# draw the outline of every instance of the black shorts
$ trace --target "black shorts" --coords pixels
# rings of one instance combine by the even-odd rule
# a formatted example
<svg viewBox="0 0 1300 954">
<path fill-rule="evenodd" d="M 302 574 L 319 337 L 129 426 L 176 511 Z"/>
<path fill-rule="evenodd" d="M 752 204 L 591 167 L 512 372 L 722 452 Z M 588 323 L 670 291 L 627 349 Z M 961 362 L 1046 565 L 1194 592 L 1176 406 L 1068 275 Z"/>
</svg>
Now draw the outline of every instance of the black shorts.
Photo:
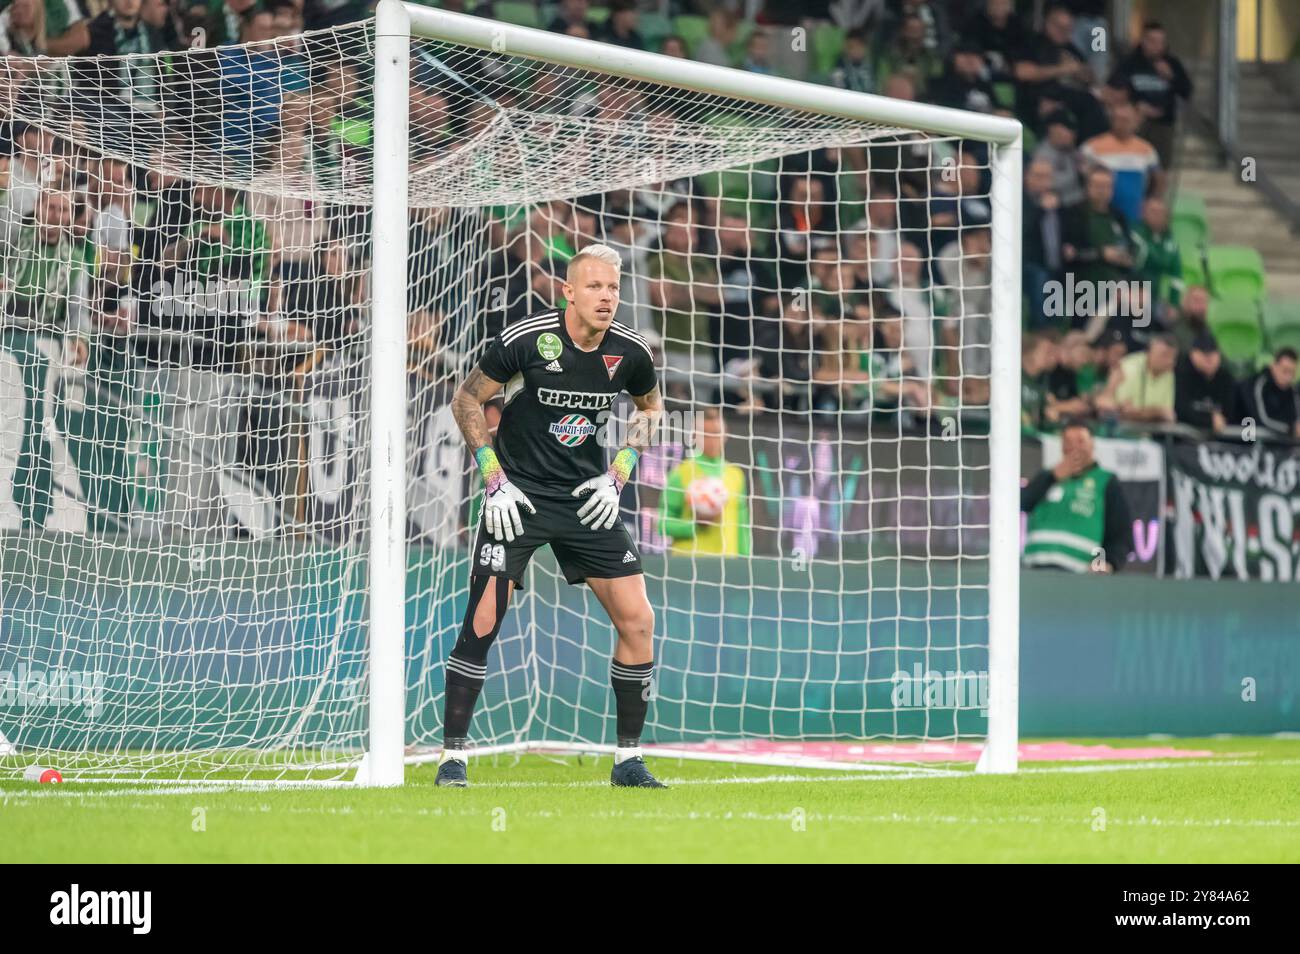
<svg viewBox="0 0 1300 954">
<path fill-rule="evenodd" d="M 550 499 L 531 493 L 528 497 L 538 512 L 534 515 L 521 506 L 520 514 L 524 532 L 512 541 L 498 540 L 488 534 L 481 516 L 472 557 L 472 575 L 505 577 L 514 581 L 517 588 L 524 589 L 524 573 L 535 550 L 549 544 L 567 582 L 572 585 L 582 583 L 588 578 L 612 578 L 641 574 L 642 566 L 639 551 L 621 518 L 611 529 L 595 529 L 581 523 L 577 513 L 586 498 Z"/>
</svg>

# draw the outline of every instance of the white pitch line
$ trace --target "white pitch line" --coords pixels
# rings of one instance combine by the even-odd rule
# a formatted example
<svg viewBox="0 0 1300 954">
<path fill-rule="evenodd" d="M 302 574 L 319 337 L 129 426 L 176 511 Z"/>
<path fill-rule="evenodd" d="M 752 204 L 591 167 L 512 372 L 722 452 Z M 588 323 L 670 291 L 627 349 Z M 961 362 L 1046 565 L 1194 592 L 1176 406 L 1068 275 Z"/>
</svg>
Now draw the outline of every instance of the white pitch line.
<svg viewBox="0 0 1300 954">
<path fill-rule="evenodd" d="M 0 790 L 0 798 L 81 798 L 232 793 L 242 791 L 261 793 L 311 789 L 364 791 L 352 783 L 340 781 L 271 781 L 243 780 L 172 783 L 162 780 L 123 780 L 102 791 L 76 791 L 64 786 L 43 786 L 38 789 Z M 874 782 L 925 779 L 966 779 L 985 778 L 969 770 L 926 768 L 915 767 L 912 771 L 894 770 L 887 773 L 858 770 L 852 774 L 834 775 L 807 775 L 785 774 L 707 778 L 675 778 L 665 775 L 663 780 L 677 786 L 695 786 L 737 784 L 771 784 L 845 782 Z M 1142 770 L 1163 770 L 1185 768 L 1228 768 L 1273 765 L 1300 766 L 1300 759 L 1280 759 L 1264 762 L 1232 758 L 1213 760 L 1184 760 L 1077 763 L 1019 768 L 1021 775 L 1084 774 Z M 474 784 L 476 789 L 549 789 L 608 788 L 609 782 L 601 780 L 576 780 L 571 782 L 523 781 L 499 781 Z M 74 780 L 84 784 L 105 784 L 105 780 Z"/>
</svg>

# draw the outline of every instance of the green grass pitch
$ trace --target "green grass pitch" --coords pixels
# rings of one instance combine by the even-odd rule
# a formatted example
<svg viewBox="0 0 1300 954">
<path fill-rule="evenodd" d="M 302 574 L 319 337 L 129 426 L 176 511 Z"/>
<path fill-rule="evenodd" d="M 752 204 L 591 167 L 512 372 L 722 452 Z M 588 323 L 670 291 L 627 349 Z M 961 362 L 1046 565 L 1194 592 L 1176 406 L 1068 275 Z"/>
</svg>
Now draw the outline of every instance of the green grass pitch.
<svg viewBox="0 0 1300 954">
<path fill-rule="evenodd" d="M 315 788 L 249 790 L 78 783 L 55 786 L 0 780 L 0 862 L 327 862 L 434 861 L 777 862 L 820 861 L 875 862 L 1294 862 L 1300 860 L 1300 739 L 1235 737 L 1161 742 L 1175 747 L 1214 750 L 1215 757 L 1154 762 L 1028 763 L 1015 777 L 976 776 L 965 766 L 943 775 L 818 771 L 653 759 L 650 768 L 673 786 L 669 791 L 615 790 L 608 787 L 609 758 L 500 757 L 472 762 L 470 790 L 435 789 L 433 765 L 411 766 L 402 790 Z M 1104 740 L 1116 746 L 1149 745 L 1149 741 Z"/>
</svg>

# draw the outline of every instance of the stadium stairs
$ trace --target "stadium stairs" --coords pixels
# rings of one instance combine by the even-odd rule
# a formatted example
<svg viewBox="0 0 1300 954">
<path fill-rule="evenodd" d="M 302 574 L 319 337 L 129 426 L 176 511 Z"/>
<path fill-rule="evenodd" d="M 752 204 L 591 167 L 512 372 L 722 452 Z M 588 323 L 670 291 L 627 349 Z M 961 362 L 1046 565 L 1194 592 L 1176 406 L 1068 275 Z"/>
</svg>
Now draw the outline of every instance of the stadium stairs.
<svg viewBox="0 0 1300 954">
<path fill-rule="evenodd" d="M 1185 122 L 1175 167 L 1176 195 L 1201 195 L 1205 201 L 1208 230 L 1213 245 L 1250 246 L 1258 251 L 1264 262 L 1267 295 L 1273 299 L 1300 299 L 1300 235 L 1294 234 L 1290 222 L 1255 184 L 1241 182 L 1241 169 L 1224 163 L 1222 151 L 1206 130 L 1195 121 Z M 1257 65 L 1244 63 L 1240 66 L 1239 137 L 1243 154 L 1255 158 L 1258 165 L 1292 201 L 1300 206 L 1300 104 L 1284 95 Z M 1214 79 L 1212 63 L 1190 65 L 1195 85 L 1194 106 L 1204 117 L 1214 115 Z"/>
</svg>

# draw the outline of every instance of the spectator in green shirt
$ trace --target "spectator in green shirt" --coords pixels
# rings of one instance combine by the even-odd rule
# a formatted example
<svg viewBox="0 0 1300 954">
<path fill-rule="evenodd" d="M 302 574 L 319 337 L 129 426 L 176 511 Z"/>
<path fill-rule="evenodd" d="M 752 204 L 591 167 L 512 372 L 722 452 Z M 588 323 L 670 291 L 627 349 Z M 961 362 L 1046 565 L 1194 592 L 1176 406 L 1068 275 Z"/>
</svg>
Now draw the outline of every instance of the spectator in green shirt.
<svg viewBox="0 0 1300 954">
<path fill-rule="evenodd" d="M 4 314 L 29 319 L 43 330 L 65 331 L 70 317 L 76 319 L 75 306 L 85 298 L 82 244 L 72 236 L 75 213 L 72 198 L 63 192 L 45 191 L 39 196 L 35 211 L 35 222 L 21 228 L 5 250 L 5 258 L 12 264 L 2 279 Z"/>
<path fill-rule="evenodd" d="M 1170 215 L 1167 203 L 1162 198 L 1152 197 L 1144 201 L 1141 221 L 1133 230 L 1132 236 L 1136 252 L 1135 256 L 1136 276 L 1138 281 L 1150 281 L 1157 312 L 1161 311 L 1164 304 L 1176 306 L 1180 303 L 1182 290 L 1182 266 L 1179 246 L 1170 229 Z"/>
<path fill-rule="evenodd" d="M 1077 281 L 1106 282 L 1126 281 L 1131 278 L 1134 261 L 1131 237 L 1123 217 L 1112 205 L 1114 194 L 1114 177 L 1111 171 L 1103 167 L 1095 167 L 1088 174 L 1086 184 L 1086 201 L 1078 207 L 1066 228 L 1066 240 L 1062 250 L 1067 270 L 1074 269 Z"/>
<path fill-rule="evenodd" d="M 270 260 L 270 246 L 265 225 L 249 213 L 243 199 L 237 190 L 205 185 L 195 188 L 195 209 L 193 218 L 182 238 L 171 246 L 168 257 L 183 270 L 202 280 L 246 280 L 255 288 L 260 288 L 265 284 Z"/>
</svg>

